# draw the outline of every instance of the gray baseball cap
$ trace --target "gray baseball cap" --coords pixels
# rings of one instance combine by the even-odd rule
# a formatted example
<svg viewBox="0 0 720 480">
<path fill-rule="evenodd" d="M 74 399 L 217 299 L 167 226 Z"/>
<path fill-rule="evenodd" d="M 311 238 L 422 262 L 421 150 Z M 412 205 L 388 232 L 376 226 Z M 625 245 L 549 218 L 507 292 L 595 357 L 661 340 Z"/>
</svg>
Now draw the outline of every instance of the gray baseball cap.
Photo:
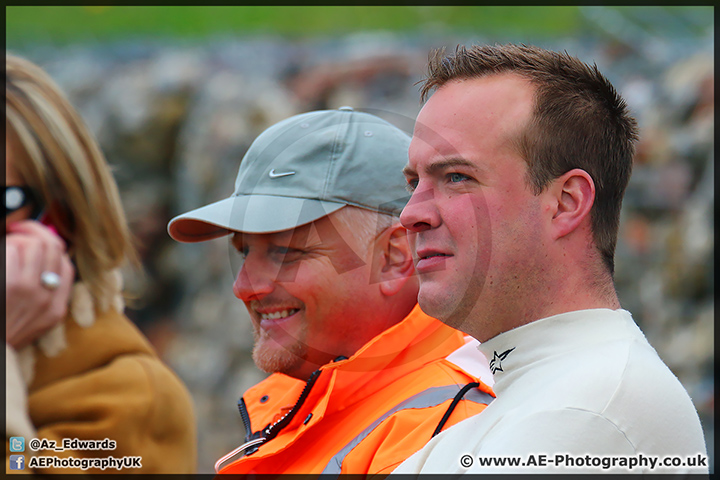
<svg viewBox="0 0 720 480">
<path fill-rule="evenodd" d="M 240 164 L 233 194 L 228 198 L 174 217 L 168 224 L 168 232 L 173 239 L 183 242 L 200 242 L 220 237 L 235 231 L 249 233 L 271 233 L 291 229 L 311 222 L 349 205 L 398 216 L 409 199 L 402 170 L 408 161 L 409 135 L 379 117 L 346 107 L 335 110 L 316 111 L 293 116 L 268 128 L 251 145 Z"/>
</svg>

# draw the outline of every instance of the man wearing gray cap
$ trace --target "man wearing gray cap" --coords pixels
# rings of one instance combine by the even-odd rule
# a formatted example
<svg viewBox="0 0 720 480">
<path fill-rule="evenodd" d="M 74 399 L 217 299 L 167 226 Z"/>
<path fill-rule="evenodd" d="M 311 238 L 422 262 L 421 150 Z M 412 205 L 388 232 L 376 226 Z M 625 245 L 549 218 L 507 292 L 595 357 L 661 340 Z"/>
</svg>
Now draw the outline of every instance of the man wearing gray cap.
<svg viewBox="0 0 720 480">
<path fill-rule="evenodd" d="M 243 262 L 233 286 L 234 294 L 245 303 L 252 320 L 255 338 L 253 358 L 258 368 L 273 374 L 246 392 L 238 403 L 246 431 L 246 443 L 216 462 L 218 473 L 388 473 L 440 431 L 480 411 L 493 399 L 491 389 L 480 380 L 491 377 L 486 362 L 470 339 L 421 312 L 416 303 L 418 287 L 406 234 L 397 217 L 409 198 L 401 171 L 408 159 L 409 136 L 378 117 L 345 107 L 338 110 L 318 111 L 294 116 L 269 128 L 254 141 L 241 163 L 232 196 L 176 217 L 169 223 L 168 232 L 177 241 L 198 242 L 229 235 Z"/>
</svg>

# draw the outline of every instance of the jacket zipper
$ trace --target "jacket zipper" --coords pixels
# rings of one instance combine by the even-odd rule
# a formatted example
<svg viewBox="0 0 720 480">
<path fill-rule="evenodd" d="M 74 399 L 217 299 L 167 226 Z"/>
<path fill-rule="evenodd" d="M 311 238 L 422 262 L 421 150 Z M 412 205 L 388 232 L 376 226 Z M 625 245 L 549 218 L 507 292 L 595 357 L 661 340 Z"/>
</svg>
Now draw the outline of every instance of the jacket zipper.
<svg viewBox="0 0 720 480">
<path fill-rule="evenodd" d="M 243 397 L 241 397 L 238 402 L 238 409 L 246 432 L 245 441 L 246 442 L 259 437 L 254 434 L 252 430 L 250 417 L 247 408 L 246 404 Z"/>
<path fill-rule="evenodd" d="M 292 409 L 276 422 L 267 426 L 263 429 L 256 432 L 252 433 L 249 415 L 243 398 L 239 399 L 238 406 L 242 420 L 247 432 L 245 440 L 248 441 L 259 438 L 263 440 L 247 449 L 245 455 L 247 456 L 256 452 L 262 444 L 276 437 L 280 431 L 288 425 L 292 420 L 304 403 L 321 372 L 319 369 L 312 373 Z"/>
<path fill-rule="evenodd" d="M 318 369 L 312 373 L 298 399 L 292 409 L 279 420 L 273 424 L 266 427 L 263 431 L 264 440 L 266 442 L 274 438 L 284 427 L 288 425 L 297 413 L 304 403 L 312 388 L 320 374 L 321 370 Z"/>
</svg>

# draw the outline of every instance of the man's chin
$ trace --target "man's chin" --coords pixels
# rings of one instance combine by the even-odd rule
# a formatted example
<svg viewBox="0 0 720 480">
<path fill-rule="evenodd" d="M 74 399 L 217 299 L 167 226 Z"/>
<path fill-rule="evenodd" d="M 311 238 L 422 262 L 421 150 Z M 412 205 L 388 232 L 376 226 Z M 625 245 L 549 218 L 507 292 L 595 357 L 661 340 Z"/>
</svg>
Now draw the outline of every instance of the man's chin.
<svg viewBox="0 0 720 480">
<path fill-rule="evenodd" d="M 463 309 L 461 303 L 455 300 L 454 296 L 440 289 L 430 288 L 421 288 L 418 295 L 418 304 L 424 313 L 441 321 L 447 325 L 464 332 L 463 326 L 468 320 L 468 312 Z"/>
<path fill-rule="evenodd" d="M 292 376 L 292 374 L 300 369 L 304 362 L 304 348 L 300 345 L 296 344 L 286 347 L 280 345 L 271 340 L 257 342 L 253 350 L 253 360 L 257 368 L 267 373 L 281 373 Z"/>
<path fill-rule="evenodd" d="M 447 293 L 437 282 L 421 281 L 418 293 L 418 303 L 423 312 L 442 321 L 445 321 L 446 313 L 451 310 L 451 306 L 452 302 Z"/>
</svg>

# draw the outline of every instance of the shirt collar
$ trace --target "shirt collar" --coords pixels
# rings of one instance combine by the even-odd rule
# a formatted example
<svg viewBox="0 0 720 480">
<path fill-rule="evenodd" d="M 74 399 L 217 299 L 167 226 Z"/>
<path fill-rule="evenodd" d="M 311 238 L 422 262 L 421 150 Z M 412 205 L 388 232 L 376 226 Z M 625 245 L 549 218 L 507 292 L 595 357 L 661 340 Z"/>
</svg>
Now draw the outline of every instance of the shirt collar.
<svg viewBox="0 0 720 480">
<path fill-rule="evenodd" d="M 521 369 L 539 360 L 581 348 L 587 348 L 587 344 L 603 342 L 630 335 L 643 337 L 642 333 L 634 322 L 630 313 L 624 310 L 598 309 L 590 309 L 564 313 L 540 319 L 502 333 L 479 345 L 479 349 L 488 359 L 495 382 L 493 388 L 497 395 L 509 385 Z"/>
</svg>

